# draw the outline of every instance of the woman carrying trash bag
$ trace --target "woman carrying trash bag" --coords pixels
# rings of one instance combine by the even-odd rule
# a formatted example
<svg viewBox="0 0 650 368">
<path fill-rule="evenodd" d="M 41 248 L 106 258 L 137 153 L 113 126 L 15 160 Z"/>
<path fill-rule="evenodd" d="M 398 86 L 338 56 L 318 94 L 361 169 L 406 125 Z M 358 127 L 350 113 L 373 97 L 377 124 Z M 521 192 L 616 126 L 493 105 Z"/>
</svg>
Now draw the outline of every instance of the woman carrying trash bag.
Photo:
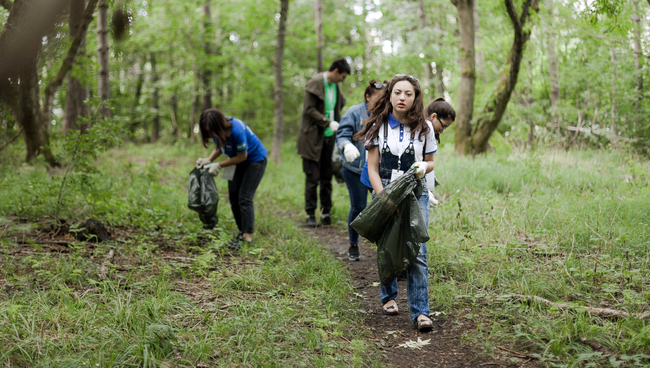
<svg viewBox="0 0 650 368">
<path fill-rule="evenodd" d="M 350 209 L 348 217 L 348 227 L 349 241 L 348 256 L 351 261 L 360 261 L 360 254 L 358 246 L 359 234 L 349 225 L 367 205 L 368 187 L 362 183 L 360 178 L 366 159 L 363 139 L 353 139 L 353 136 L 361 130 L 362 122 L 369 117 L 368 110 L 381 95 L 387 83 L 379 83 L 372 79 L 366 88 L 364 94 L 364 102 L 350 107 L 341 118 L 340 125 L 336 132 L 336 143 L 342 154 L 342 175 L 348 189 L 350 201 Z"/>
<path fill-rule="evenodd" d="M 356 139 L 364 138 L 368 156 L 368 176 L 375 195 L 381 193 L 385 186 L 400 176 L 412 166 L 416 168 L 415 172 L 416 178 L 421 179 L 434 168 L 433 155 L 437 149 L 432 124 L 425 120 L 423 112 L 423 100 L 422 91 L 417 78 L 407 74 L 398 74 L 393 77 L 382 95 L 370 111 L 370 116 L 364 123 L 362 130 L 355 135 Z M 417 257 L 406 273 L 410 316 L 420 332 L 432 331 L 433 324 L 429 316 L 428 281 L 428 272 L 426 256 L 426 243 L 422 243 Z M 399 312 L 396 302 L 398 290 L 397 279 L 381 285 L 381 300 L 384 314 L 395 315 Z M 418 200 L 418 205 L 426 223 L 428 223 L 429 211 L 428 191 L 424 190 Z"/>
<path fill-rule="evenodd" d="M 205 148 L 211 138 L 216 146 L 207 158 L 200 158 L 197 162 L 197 166 L 206 166 L 214 177 L 224 168 L 235 165 L 234 177 L 228 181 L 229 198 L 232 212 L 236 222 L 239 232 L 227 245 L 230 250 L 240 250 L 243 244 L 252 244 L 254 228 L 254 210 L 253 197 L 264 174 L 267 163 L 267 150 L 259 139 L 245 123 L 238 119 L 226 116 L 216 108 L 209 108 L 202 112 L 199 122 L 203 144 Z M 210 164 L 224 152 L 229 158 L 218 163 Z"/>
</svg>

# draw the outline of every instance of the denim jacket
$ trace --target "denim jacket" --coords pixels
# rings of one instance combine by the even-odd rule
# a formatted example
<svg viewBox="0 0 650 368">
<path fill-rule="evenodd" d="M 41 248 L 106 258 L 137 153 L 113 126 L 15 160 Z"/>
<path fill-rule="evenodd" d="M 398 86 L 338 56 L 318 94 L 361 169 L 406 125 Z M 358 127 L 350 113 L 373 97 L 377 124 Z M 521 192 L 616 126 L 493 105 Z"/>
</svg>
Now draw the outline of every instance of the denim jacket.
<svg viewBox="0 0 650 368">
<path fill-rule="evenodd" d="M 343 167 L 357 174 L 361 174 L 364 165 L 366 161 L 366 151 L 364 145 L 364 139 L 360 139 L 355 141 L 351 138 L 361 130 L 362 122 L 370 116 L 366 113 L 368 108 L 366 102 L 352 106 L 351 106 L 341 118 L 340 125 L 336 132 L 336 143 L 341 155 L 341 159 Z M 344 147 L 348 143 L 353 143 L 360 153 L 360 157 L 356 159 L 351 163 L 347 162 L 343 154 Z"/>
</svg>

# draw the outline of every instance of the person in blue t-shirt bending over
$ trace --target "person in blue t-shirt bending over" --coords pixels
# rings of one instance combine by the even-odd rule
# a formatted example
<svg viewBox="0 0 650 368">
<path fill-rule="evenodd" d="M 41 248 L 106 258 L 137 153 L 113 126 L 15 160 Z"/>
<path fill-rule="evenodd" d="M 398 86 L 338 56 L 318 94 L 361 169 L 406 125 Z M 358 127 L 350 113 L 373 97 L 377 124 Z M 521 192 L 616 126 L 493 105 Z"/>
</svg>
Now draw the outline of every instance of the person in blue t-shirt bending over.
<svg viewBox="0 0 650 368">
<path fill-rule="evenodd" d="M 199 167 L 206 165 L 212 175 L 217 176 L 223 167 L 236 166 L 233 178 L 228 183 L 229 198 L 232 210 L 239 232 L 227 245 L 229 249 L 240 251 L 242 244 L 251 244 L 253 240 L 254 224 L 254 208 L 253 199 L 258 186 L 264 174 L 267 163 L 267 150 L 259 139 L 245 123 L 238 119 L 226 116 L 216 108 L 209 108 L 202 112 L 199 122 L 203 144 L 206 148 L 211 138 L 217 146 L 207 158 L 200 158 L 197 163 Z M 218 163 L 210 164 L 224 152 L 229 158 Z"/>
</svg>

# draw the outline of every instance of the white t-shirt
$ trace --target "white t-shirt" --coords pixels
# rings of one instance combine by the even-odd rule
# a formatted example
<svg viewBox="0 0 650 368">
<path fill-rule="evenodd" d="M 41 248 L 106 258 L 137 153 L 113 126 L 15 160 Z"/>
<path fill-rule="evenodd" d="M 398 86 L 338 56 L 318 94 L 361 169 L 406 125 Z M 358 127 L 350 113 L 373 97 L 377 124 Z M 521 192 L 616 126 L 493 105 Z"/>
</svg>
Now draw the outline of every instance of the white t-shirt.
<svg viewBox="0 0 650 368">
<path fill-rule="evenodd" d="M 406 126 L 402 124 L 397 124 L 394 128 L 390 128 L 390 124 L 386 124 L 389 130 L 387 137 L 388 146 L 392 154 L 397 156 L 401 156 L 409 145 L 411 136 L 411 130 Z M 413 143 L 415 154 L 415 160 L 416 162 L 424 160 L 423 154 L 431 154 L 437 152 L 437 144 L 435 140 L 434 129 L 432 123 L 427 120 L 426 122 L 429 127 L 429 132 L 421 141 L 419 137 L 419 130 L 415 132 Z M 381 155 L 381 147 L 383 147 L 384 141 L 384 124 L 380 125 L 378 137 L 374 139 L 372 146 L 379 146 Z M 426 146 L 426 153 L 424 149 Z"/>
</svg>

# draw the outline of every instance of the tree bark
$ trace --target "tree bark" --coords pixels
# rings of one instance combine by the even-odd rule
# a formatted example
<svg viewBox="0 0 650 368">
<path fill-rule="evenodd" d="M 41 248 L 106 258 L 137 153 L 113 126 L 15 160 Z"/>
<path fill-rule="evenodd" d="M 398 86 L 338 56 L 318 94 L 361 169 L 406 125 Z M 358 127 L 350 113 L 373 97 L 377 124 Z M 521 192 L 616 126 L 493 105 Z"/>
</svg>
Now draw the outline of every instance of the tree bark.
<svg viewBox="0 0 650 368">
<path fill-rule="evenodd" d="M 555 33 L 552 27 L 549 27 L 542 19 L 543 27 L 546 31 L 547 39 L 547 50 L 549 62 L 549 71 L 550 93 L 550 98 L 551 108 L 555 108 L 559 105 L 560 101 L 559 74 L 559 67 L 557 59 L 555 44 Z M 552 16 L 552 11 L 548 14 Z"/>
<path fill-rule="evenodd" d="M 67 135 L 70 130 L 78 130 L 80 127 L 77 121 L 79 117 L 86 116 L 88 110 L 84 102 L 88 96 L 88 92 L 84 85 L 70 72 L 67 86 L 66 99 L 62 129 L 62 134 Z M 83 21 L 83 12 L 85 8 L 85 0 L 70 0 L 70 7 L 69 30 L 71 39 L 76 36 Z M 84 33 L 80 44 L 77 56 L 85 56 L 86 50 L 86 37 Z M 77 68 L 83 68 L 79 62 L 75 63 Z"/>
<path fill-rule="evenodd" d="M 283 139 L 284 127 L 283 115 L 284 113 L 283 86 L 283 79 L 282 75 L 283 63 L 283 54 L 285 45 L 286 27 L 288 14 L 289 0 L 280 0 L 280 16 L 278 28 L 277 44 L 275 49 L 274 78 L 274 122 L 273 139 L 271 153 L 271 157 L 278 166 L 281 162 L 281 152 Z"/>
<path fill-rule="evenodd" d="M 178 100 L 176 92 L 174 92 L 171 98 L 170 104 L 171 112 L 171 117 L 173 129 L 172 134 L 176 139 L 180 138 L 181 135 L 179 127 L 177 118 L 178 116 Z"/>
<path fill-rule="evenodd" d="M 151 142 L 155 142 L 159 140 L 160 123 L 159 102 L 159 89 L 158 76 L 156 68 L 156 59 L 154 54 L 152 54 L 150 59 L 151 63 L 151 80 L 153 89 L 152 98 L 152 107 L 154 112 L 154 116 L 152 120 L 151 127 Z"/>
<path fill-rule="evenodd" d="M 200 96 L 196 93 L 192 99 L 190 114 L 189 133 L 190 139 L 190 143 L 194 145 L 195 139 L 195 134 L 194 130 L 195 126 L 198 122 L 198 115 L 196 110 L 199 105 Z"/>
<path fill-rule="evenodd" d="M 458 113 L 456 121 L 455 148 L 456 152 L 463 155 L 470 153 L 471 144 L 472 123 L 475 93 L 476 75 L 475 63 L 474 8 L 474 0 L 452 0 L 452 3 L 457 7 L 461 42 L 459 50 L 460 60 L 461 81 L 459 91 L 459 96 Z"/>
<path fill-rule="evenodd" d="M 205 0 L 203 4 L 204 22 L 204 39 L 203 43 L 204 53 L 204 61 L 201 74 L 201 79 L 203 90 L 202 111 L 208 108 L 212 107 L 212 91 L 211 84 L 212 74 L 210 62 L 210 57 L 212 53 L 212 49 L 210 40 L 214 36 L 212 33 L 211 4 L 211 0 Z"/>
<path fill-rule="evenodd" d="M 634 23 L 634 28 L 633 32 L 634 38 L 634 63 L 636 79 L 636 87 L 635 110 L 639 115 L 641 112 L 641 101 L 643 98 L 643 83 L 644 81 L 642 69 L 643 69 L 642 62 L 643 51 L 641 45 L 641 36 L 640 15 L 638 3 L 638 0 L 632 1 L 634 14 L 632 19 Z"/>
<path fill-rule="evenodd" d="M 424 84 L 426 89 L 431 88 L 431 80 L 433 76 L 433 70 L 431 64 L 431 60 L 429 52 L 426 51 L 428 48 L 424 50 L 424 56 L 425 63 L 424 61 L 425 73 Z M 419 22 L 420 30 L 424 32 L 427 26 L 426 15 L 426 10 L 424 0 L 418 0 L 418 8 Z M 427 101 L 424 102 L 427 103 Z"/>
<path fill-rule="evenodd" d="M 11 12 L 13 5 L 10 0 L 0 0 L 0 6 L 1 6 L 7 10 Z"/>
<path fill-rule="evenodd" d="M 521 62 L 526 43 L 530 37 L 531 27 L 526 27 L 526 23 L 529 19 L 531 7 L 537 12 L 537 4 L 538 0 L 525 0 L 523 5 L 521 14 L 519 15 L 516 10 L 512 0 L 505 0 L 506 8 L 514 29 L 514 39 L 506 64 L 507 67 L 502 74 L 499 80 L 492 98 L 487 102 L 482 112 L 476 121 L 476 129 L 471 139 L 471 145 L 475 154 L 480 154 L 486 152 L 489 139 L 496 129 L 502 118 L 513 91 L 517 82 Z"/>
<path fill-rule="evenodd" d="M 101 117 L 109 117 L 111 113 L 108 101 L 110 99 L 109 56 L 108 25 L 108 5 L 107 0 L 100 0 L 98 8 L 97 31 L 97 44 L 98 62 L 99 66 L 98 71 L 98 92 L 101 102 L 99 110 Z"/>
<path fill-rule="evenodd" d="M 315 29 L 316 33 L 317 55 L 317 71 L 320 72 L 324 71 L 324 57 L 323 52 L 324 46 L 323 23 L 323 4 L 322 0 L 315 0 Z"/>
<path fill-rule="evenodd" d="M 45 89 L 43 100 L 42 112 L 45 122 L 51 121 L 51 112 L 55 93 L 61 85 L 63 81 L 72 67 L 82 41 L 87 31 L 89 25 L 92 20 L 94 11 L 98 0 L 89 0 L 83 14 L 83 22 L 80 26 L 76 35 L 70 47 L 62 64 L 54 78 L 50 82 Z"/>
<path fill-rule="evenodd" d="M 616 67 L 616 63 L 617 59 L 615 47 L 613 43 L 610 47 L 610 51 L 611 53 L 610 57 L 611 65 L 611 95 L 610 118 L 610 130 L 614 137 L 617 135 L 617 126 L 615 118 L 616 116 L 616 99 L 618 83 L 617 82 Z"/>
<path fill-rule="evenodd" d="M 23 129 L 23 136 L 27 151 L 26 162 L 29 162 L 40 154 L 43 154 L 47 162 L 52 166 L 58 166 L 49 145 L 49 137 L 42 121 L 39 106 L 39 87 L 36 60 L 26 64 L 20 72 L 19 97 L 20 102 L 17 119 Z"/>
<path fill-rule="evenodd" d="M 481 40 L 479 30 L 480 29 L 479 22 L 479 17 L 476 5 L 473 10 L 474 28 L 474 41 L 475 45 L 476 67 L 479 72 L 483 74 L 485 79 L 486 72 L 483 52 L 481 52 L 479 47 Z"/>
<path fill-rule="evenodd" d="M 143 71 L 144 63 L 141 58 L 138 58 L 138 63 L 134 66 L 134 70 L 136 75 L 136 86 L 132 110 L 132 121 L 130 125 L 130 129 L 131 133 L 134 133 L 137 126 L 141 123 L 136 116 L 137 107 L 139 106 L 144 82 L 144 75 Z"/>
</svg>

